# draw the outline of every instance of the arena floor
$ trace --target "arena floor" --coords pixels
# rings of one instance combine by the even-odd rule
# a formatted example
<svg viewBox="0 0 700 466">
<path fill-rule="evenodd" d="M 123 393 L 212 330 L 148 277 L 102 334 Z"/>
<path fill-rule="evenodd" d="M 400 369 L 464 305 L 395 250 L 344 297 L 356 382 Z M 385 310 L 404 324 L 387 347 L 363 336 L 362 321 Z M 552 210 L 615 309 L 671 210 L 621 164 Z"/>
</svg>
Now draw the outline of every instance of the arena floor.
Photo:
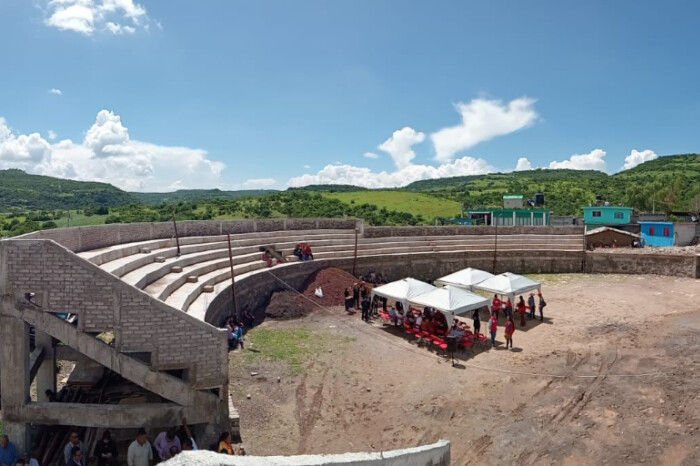
<svg viewBox="0 0 700 466">
<path fill-rule="evenodd" d="M 231 353 L 231 391 L 240 413 L 242 438 L 248 453 L 256 455 L 341 452 L 390 449 L 424 444 L 442 438 L 452 441 L 452 464 L 649 464 L 696 465 L 700 449 L 700 280 L 653 276 L 591 275 L 554 275 L 541 277 L 547 303 L 544 323 L 528 321 L 524 331 L 518 324 L 514 339 L 515 350 L 495 349 L 464 354 L 453 368 L 450 361 L 410 342 L 379 322 L 364 324 L 358 314 L 348 317 L 341 308 L 315 309 L 306 317 L 282 321 L 269 320 L 250 333 L 247 350 Z M 289 343 L 289 351 L 265 347 L 276 337 L 298 339 Z M 498 340 L 503 343 L 501 326 Z"/>
</svg>

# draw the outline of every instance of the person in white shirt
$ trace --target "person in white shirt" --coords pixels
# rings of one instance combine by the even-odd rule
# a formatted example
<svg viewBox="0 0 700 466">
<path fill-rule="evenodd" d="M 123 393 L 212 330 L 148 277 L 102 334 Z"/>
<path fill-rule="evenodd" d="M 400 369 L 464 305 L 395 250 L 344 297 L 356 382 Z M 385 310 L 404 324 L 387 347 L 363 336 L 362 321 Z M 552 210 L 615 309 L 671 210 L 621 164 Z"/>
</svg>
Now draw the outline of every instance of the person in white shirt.
<svg viewBox="0 0 700 466">
<path fill-rule="evenodd" d="M 128 466 L 153 466 L 153 454 L 151 445 L 148 441 L 145 429 L 141 428 L 138 432 L 136 439 L 132 442 L 128 448 L 127 457 L 127 462 Z"/>
</svg>

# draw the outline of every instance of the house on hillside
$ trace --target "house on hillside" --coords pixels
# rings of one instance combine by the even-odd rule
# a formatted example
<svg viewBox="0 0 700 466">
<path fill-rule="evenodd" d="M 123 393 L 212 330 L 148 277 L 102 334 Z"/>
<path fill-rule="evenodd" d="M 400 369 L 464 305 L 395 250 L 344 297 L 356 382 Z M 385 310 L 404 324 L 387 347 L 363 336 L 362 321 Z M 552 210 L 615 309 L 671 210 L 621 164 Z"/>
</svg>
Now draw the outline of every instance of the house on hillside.
<svg viewBox="0 0 700 466">
<path fill-rule="evenodd" d="M 550 226 L 551 220 L 551 211 L 545 209 L 529 208 L 523 208 L 523 196 L 515 194 L 507 194 L 503 196 L 504 208 L 488 208 L 467 210 L 467 218 L 472 225 L 519 226 Z"/>
<path fill-rule="evenodd" d="M 584 218 L 584 222 L 586 226 L 586 232 L 603 226 L 607 226 L 622 230 L 630 231 L 636 234 L 639 230 L 638 225 L 632 223 L 633 208 L 629 207 L 606 205 L 593 206 L 583 207 Z"/>
<path fill-rule="evenodd" d="M 640 240 L 640 235 L 617 229 L 610 227 L 603 226 L 587 231 L 585 235 L 586 247 L 589 251 L 597 248 L 632 247 L 634 242 Z"/>
</svg>

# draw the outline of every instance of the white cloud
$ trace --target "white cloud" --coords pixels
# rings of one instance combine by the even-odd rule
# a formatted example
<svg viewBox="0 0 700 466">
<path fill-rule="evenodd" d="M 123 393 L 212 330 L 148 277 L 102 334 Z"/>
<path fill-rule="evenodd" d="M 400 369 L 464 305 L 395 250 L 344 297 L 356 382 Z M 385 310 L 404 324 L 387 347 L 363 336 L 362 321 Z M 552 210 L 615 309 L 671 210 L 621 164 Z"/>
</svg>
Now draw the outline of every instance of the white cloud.
<svg viewBox="0 0 700 466">
<path fill-rule="evenodd" d="M 51 94 L 60 96 L 62 95 L 62 91 L 61 90 L 56 88 L 53 88 L 48 91 Z"/>
<path fill-rule="evenodd" d="M 58 135 L 52 130 L 48 130 L 48 139 L 53 141 L 53 140 L 57 139 Z"/>
<path fill-rule="evenodd" d="M 550 162 L 549 167 L 551 169 L 569 169 L 606 171 L 606 163 L 604 159 L 606 155 L 605 151 L 601 149 L 595 149 L 587 154 L 573 154 L 568 160 L 560 161 L 554 161 Z"/>
<path fill-rule="evenodd" d="M 532 164 L 531 163 L 528 158 L 524 157 L 522 157 L 518 159 L 515 171 L 524 171 L 533 170 Z"/>
<path fill-rule="evenodd" d="M 307 164 L 302 167 L 305 169 L 309 169 L 313 168 L 309 165 Z"/>
<path fill-rule="evenodd" d="M 435 147 L 435 160 L 442 162 L 446 162 L 452 159 L 458 152 L 469 148 L 498 136 L 513 132 L 533 124 L 538 116 L 534 109 L 534 100 L 526 97 L 522 97 L 513 100 L 505 105 L 498 100 L 474 99 L 467 104 L 461 102 L 455 105 L 456 110 L 461 114 L 462 122 L 458 125 L 441 129 L 430 135 Z"/>
<path fill-rule="evenodd" d="M 371 152 L 366 152 L 362 155 L 365 157 L 371 159 L 378 159 L 379 157 L 379 155 L 375 153 Z"/>
<path fill-rule="evenodd" d="M 249 179 L 241 184 L 242 189 L 262 189 L 269 188 L 275 185 L 278 182 L 272 178 L 258 178 L 256 179 Z"/>
<path fill-rule="evenodd" d="M 419 180 L 490 173 L 497 170 L 484 160 L 465 156 L 452 162 L 437 166 L 414 164 L 409 164 L 393 172 L 373 172 L 370 168 L 339 164 L 330 164 L 315 174 L 307 174 L 291 178 L 286 184 L 291 187 L 298 187 L 313 184 L 349 184 L 369 188 L 381 188 L 400 187 Z"/>
<path fill-rule="evenodd" d="M 134 27 L 126 25 L 121 25 L 110 21 L 105 24 L 106 29 L 110 32 L 116 35 L 125 34 L 133 34 L 136 30 Z"/>
<path fill-rule="evenodd" d="M 104 31 L 117 35 L 134 33 L 138 27 L 149 29 L 150 19 L 145 8 L 132 0 L 48 0 L 46 11 L 48 16 L 45 20 L 45 24 L 59 29 L 72 31 L 91 36 L 95 31 Z"/>
<path fill-rule="evenodd" d="M 416 154 L 412 149 L 413 145 L 420 143 L 425 139 L 425 134 L 407 126 L 393 132 L 390 138 L 377 147 L 381 150 L 390 154 L 398 170 L 400 170 L 410 165 Z"/>
<path fill-rule="evenodd" d="M 623 169 L 629 169 L 633 168 L 642 163 L 656 159 L 658 156 L 654 151 L 650 150 L 636 151 L 638 150 L 632 150 L 630 154 L 625 158 Z"/>
<path fill-rule="evenodd" d="M 187 187 L 181 180 L 187 180 L 193 188 L 213 187 L 220 185 L 220 175 L 225 166 L 222 162 L 209 159 L 205 150 L 183 147 L 163 146 L 131 139 L 119 115 L 103 109 L 97 115 L 95 123 L 88 130 L 82 143 L 67 139 L 51 144 L 37 133 L 16 135 L 10 130 L 4 119 L 0 118 L 0 168 L 19 168 L 31 173 L 88 181 L 101 181 L 111 183 L 123 189 L 137 191 L 166 191 L 172 186 Z"/>
</svg>

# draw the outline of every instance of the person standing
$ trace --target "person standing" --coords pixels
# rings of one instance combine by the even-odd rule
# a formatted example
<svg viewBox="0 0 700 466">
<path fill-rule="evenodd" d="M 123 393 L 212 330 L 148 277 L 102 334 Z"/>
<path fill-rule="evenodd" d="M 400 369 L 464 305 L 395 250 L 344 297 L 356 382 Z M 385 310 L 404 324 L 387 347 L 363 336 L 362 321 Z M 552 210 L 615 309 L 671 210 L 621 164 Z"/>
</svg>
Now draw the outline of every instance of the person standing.
<svg viewBox="0 0 700 466">
<path fill-rule="evenodd" d="M 66 464 L 66 466 L 82 466 L 83 454 L 81 448 L 77 446 L 71 448 L 70 456 L 70 460 Z"/>
<path fill-rule="evenodd" d="M 491 313 L 491 316 L 488 323 L 489 325 L 489 329 L 491 337 L 491 341 L 492 347 L 495 347 L 498 322 L 495 313 Z"/>
<path fill-rule="evenodd" d="M 498 318 L 498 314 L 501 309 L 502 305 L 502 303 L 501 299 L 499 299 L 498 295 L 494 294 L 494 296 L 491 307 L 491 311 L 496 313 L 496 317 Z"/>
<path fill-rule="evenodd" d="M 105 430 L 101 440 L 95 445 L 94 455 L 97 459 L 97 466 L 114 466 L 119 464 L 116 443 L 111 438 L 111 433 L 109 430 Z"/>
<path fill-rule="evenodd" d="M 151 445 L 148 441 L 145 429 L 141 428 L 138 432 L 135 440 L 129 445 L 127 455 L 127 466 L 153 466 L 153 454 Z"/>
<path fill-rule="evenodd" d="M 159 433 L 155 440 L 153 445 L 161 461 L 165 461 L 171 457 L 171 447 L 177 447 L 178 453 L 181 449 L 181 443 L 179 438 L 177 437 L 175 428 L 171 428 L 166 432 Z"/>
<path fill-rule="evenodd" d="M 190 451 L 195 451 L 199 449 L 194 438 L 191 432 L 187 423 L 186 418 L 182 418 L 182 424 L 186 439 L 183 442 L 183 450 Z"/>
<path fill-rule="evenodd" d="M 370 316 L 370 300 L 368 295 L 365 295 L 362 299 L 361 307 L 362 309 L 362 320 L 366 322 L 369 322 Z"/>
<path fill-rule="evenodd" d="M 234 449 L 231 443 L 231 437 L 229 432 L 223 432 L 220 436 L 218 445 L 217 452 L 228 455 L 235 455 Z"/>
<path fill-rule="evenodd" d="M 14 466 L 17 461 L 17 451 L 15 445 L 9 441 L 9 437 L 7 435 L 3 435 L 0 439 L 0 466 Z"/>
<path fill-rule="evenodd" d="M 64 450 L 64 460 L 66 465 L 71 461 L 72 455 L 72 449 L 77 446 L 81 451 L 84 451 L 84 447 L 83 443 L 79 440 L 79 433 L 76 429 L 70 432 L 69 438 L 69 442 L 65 445 Z M 81 465 L 85 465 L 85 457 L 80 458 Z"/>
<path fill-rule="evenodd" d="M 480 331 L 480 320 L 479 309 L 475 309 L 473 315 L 473 322 L 474 334 L 478 334 Z"/>
<path fill-rule="evenodd" d="M 535 318 L 535 313 L 536 309 L 535 302 L 534 294 L 530 293 L 528 300 L 529 314 L 529 318 L 532 320 L 536 319 Z"/>
<path fill-rule="evenodd" d="M 519 301 L 516 307 L 517 312 L 519 312 L 520 316 L 520 323 L 521 327 L 526 325 L 525 320 L 525 315 L 527 311 L 527 306 L 522 295 L 519 297 Z"/>
<path fill-rule="evenodd" d="M 510 346 L 511 350 L 513 347 L 513 343 L 512 338 L 515 328 L 515 326 L 511 317 L 512 316 L 507 316 L 505 326 L 505 328 L 506 350 Z"/>
<path fill-rule="evenodd" d="M 353 284 L 352 291 L 352 306 L 356 309 L 360 310 L 360 287 L 358 283 L 357 282 Z"/>
<path fill-rule="evenodd" d="M 543 310 L 546 305 L 546 303 L 541 292 L 538 292 L 539 302 L 538 304 L 540 317 L 540 321 L 543 321 Z"/>
</svg>

